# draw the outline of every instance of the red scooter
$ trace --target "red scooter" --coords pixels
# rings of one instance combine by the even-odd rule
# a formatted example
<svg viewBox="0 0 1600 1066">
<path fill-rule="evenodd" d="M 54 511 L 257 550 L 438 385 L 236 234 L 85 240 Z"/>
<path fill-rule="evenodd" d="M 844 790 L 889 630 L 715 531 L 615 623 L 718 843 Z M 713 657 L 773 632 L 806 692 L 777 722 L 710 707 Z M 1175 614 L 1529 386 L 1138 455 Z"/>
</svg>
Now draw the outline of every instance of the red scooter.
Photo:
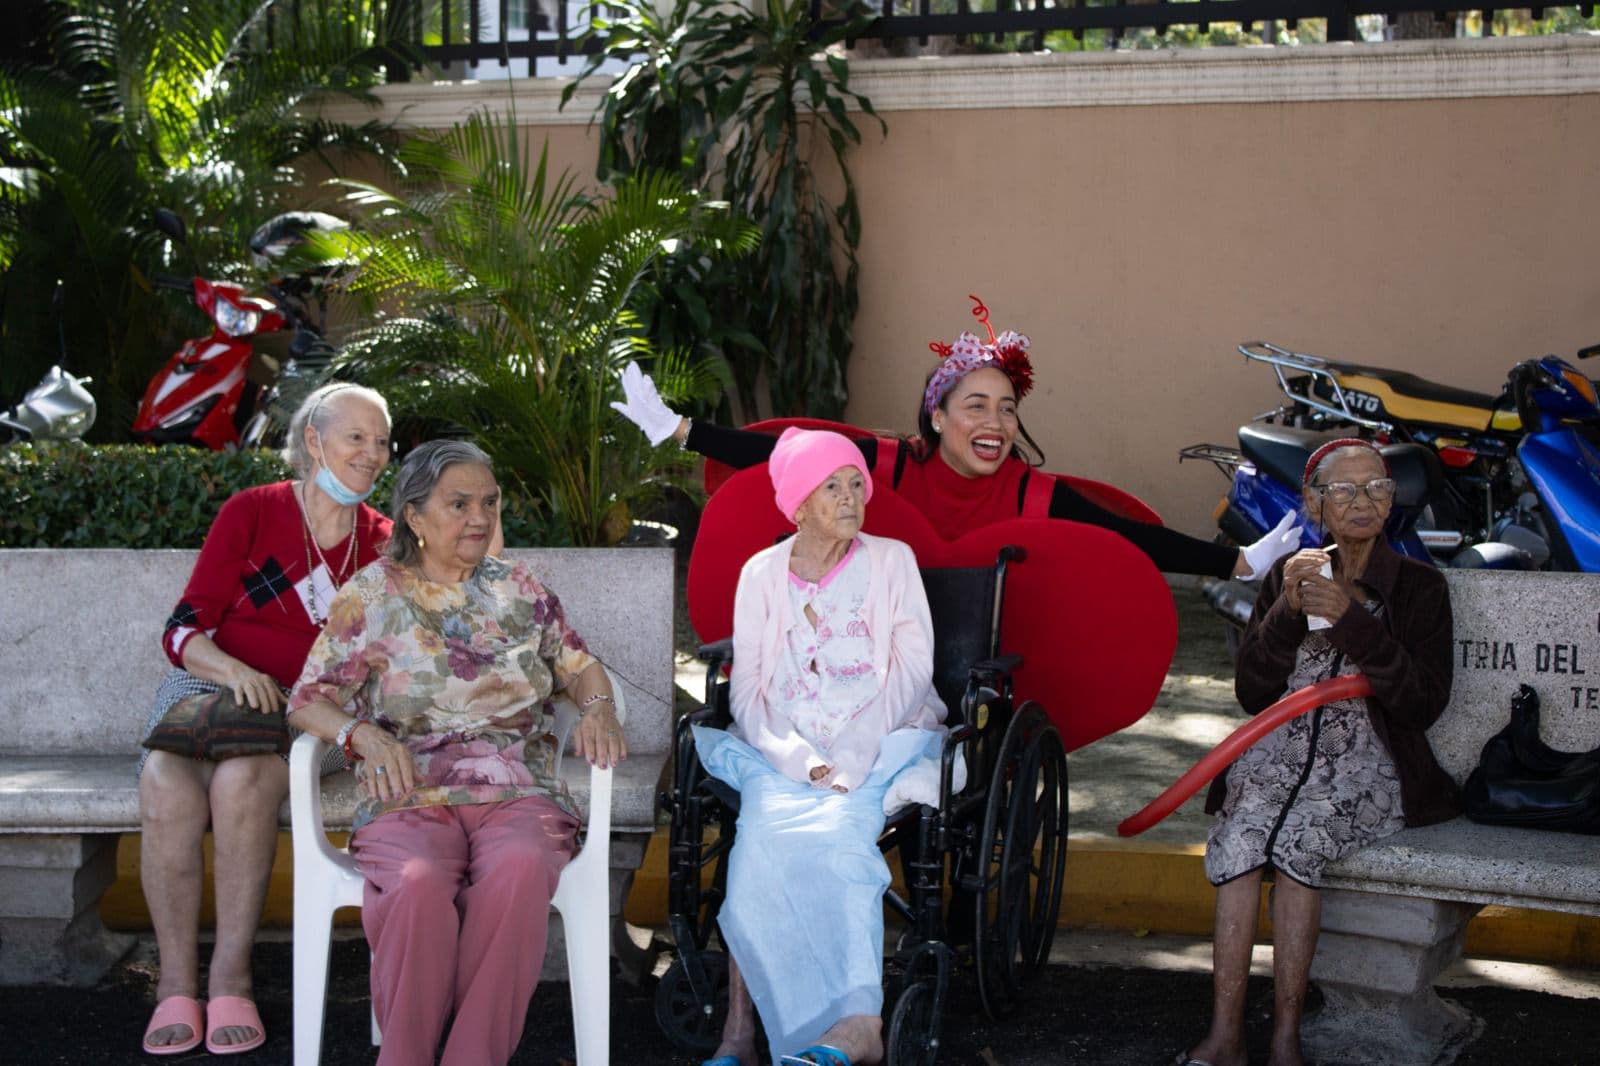
<svg viewBox="0 0 1600 1066">
<path fill-rule="evenodd" d="M 293 329 L 283 373 L 288 374 L 296 363 L 325 361 L 332 354 L 322 336 L 321 271 L 283 277 L 264 286 L 265 295 L 250 294 L 240 285 L 203 278 L 157 277 L 158 286 L 190 292 L 194 303 L 213 321 L 210 335 L 188 339 L 148 384 L 133 425 L 134 438 L 153 444 L 180 443 L 224 451 L 260 442 L 267 417 L 266 393 L 280 377 L 279 361 L 261 350 L 256 339 Z M 249 242 L 257 263 L 270 263 L 315 231 L 330 232 L 349 228 L 342 220 L 316 212 L 293 212 L 275 217 L 258 229 Z M 179 244 L 187 240 L 184 222 L 164 208 L 156 213 L 157 227 Z"/>
</svg>

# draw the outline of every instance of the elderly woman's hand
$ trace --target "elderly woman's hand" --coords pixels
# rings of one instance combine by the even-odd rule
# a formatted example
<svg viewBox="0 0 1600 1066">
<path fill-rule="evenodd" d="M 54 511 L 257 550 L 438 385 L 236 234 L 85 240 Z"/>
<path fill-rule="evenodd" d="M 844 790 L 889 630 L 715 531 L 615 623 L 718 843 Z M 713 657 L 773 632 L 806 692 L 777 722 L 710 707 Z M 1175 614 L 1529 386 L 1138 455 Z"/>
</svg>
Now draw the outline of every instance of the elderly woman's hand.
<svg viewBox="0 0 1600 1066">
<path fill-rule="evenodd" d="M 829 785 L 825 781 L 833 772 L 834 768 L 826 765 L 820 765 L 810 769 L 809 776 L 813 785 L 819 788 L 828 787 L 834 791 L 843 794 L 849 791 L 847 787 L 837 783 Z"/>
<path fill-rule="evenodd" d="M 1299 591 L 1305 613 L 1325 619 L 1329 622 L 1338 622 L 1354 601 L 1342 585 L 1319 574 L 1314 574 L 1304 580 Z"/>
<path fill-rule="evenodd" d="M 369 797 L 384 802 L 399 798 L 409 792 L 416 784 L 416 768 L 409 751 L 403 744 L 385 730 L 367 721 L 350 736 L 351 747 L 361 758 L 357 771 L 363 793 Z"/>
<path fill-rule="evenodd" d="M 581 716 L 575 732 L 574 752 L 592 764 L 609 769 L 627 757 L 625 736 L 611 704 L 606 701 L 598 701 L 590 706 Z"/>
<path fill-rule="evenodd" d="M 238 661 L 234 660 L 222 683 L 231 690 L 236 703 L 248 704 L 251 708 L 264 714 L 280 712 L 284 704 L 283 695 L 275 679 Z"/>
<path fill-rule="evenodd" d="M 1285 565 L 1282 593 L 1291 609 L 1298 613 L 1303 611 L 1302 595 L 1304 583 L 1312 577 L 1320 578 L 1321 569 L 1332 562 L 1328 552 L 1321 549 L 1305 549 L 1294 554 Z"/>
</svg>

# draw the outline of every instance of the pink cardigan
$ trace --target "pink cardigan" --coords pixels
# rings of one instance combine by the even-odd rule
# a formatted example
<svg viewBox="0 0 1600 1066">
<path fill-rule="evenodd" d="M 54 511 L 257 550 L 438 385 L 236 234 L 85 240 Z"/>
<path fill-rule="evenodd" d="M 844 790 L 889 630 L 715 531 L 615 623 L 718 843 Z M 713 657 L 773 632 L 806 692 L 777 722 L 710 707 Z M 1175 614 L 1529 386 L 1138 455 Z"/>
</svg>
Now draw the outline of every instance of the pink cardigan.
<svg viewBox="0 0 1600 1066">
<path fill-rule="evenodd" d="M 948 713 L 932 684 L 933 636 L 928 604 L 914 555 L 904 542 L 858 533 L 871 567 L 869 590 L 864 604 L 873 641 L 873 657 L 880 691 L 839 734 L 826 757 L 798 733 L 788 719 L 774 711 L 767 700 L 788 631 L 796 621 L 787 587 L 793 541 L 792 537 L 753 556 L 742 569 L 736 592 L 733 635 L 734 649 L 730 696 L 735 733 L 763 754 L 774 768 L 791 779 L 825 788 L 837 785 L 853 790 L 866 780 L 877 758 L 882 737 L 903 727 L 938 729 Z M 832 767 L 830 774 L 812 783 L 808 771 L 824 764 Z"/>
</svg>

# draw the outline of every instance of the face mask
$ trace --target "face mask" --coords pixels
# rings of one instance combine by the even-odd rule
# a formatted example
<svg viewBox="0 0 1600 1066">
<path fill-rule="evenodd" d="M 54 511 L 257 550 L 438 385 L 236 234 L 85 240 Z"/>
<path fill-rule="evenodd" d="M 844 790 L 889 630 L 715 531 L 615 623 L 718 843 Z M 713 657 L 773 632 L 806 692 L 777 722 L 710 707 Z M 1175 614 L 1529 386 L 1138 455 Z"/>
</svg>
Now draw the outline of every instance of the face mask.
<svg viewBox="0 0 1600 1066">
<path fill-rule="evenodd" d="M 354 506 L 365 501 L 375 489 L 375 485 L 360 493 L 353 491 L 342 483 L 331 471 L 323 460 L 319 460 L 319 467 L 313 483 L 338 504 L 345 507 Z"/>
</svg>

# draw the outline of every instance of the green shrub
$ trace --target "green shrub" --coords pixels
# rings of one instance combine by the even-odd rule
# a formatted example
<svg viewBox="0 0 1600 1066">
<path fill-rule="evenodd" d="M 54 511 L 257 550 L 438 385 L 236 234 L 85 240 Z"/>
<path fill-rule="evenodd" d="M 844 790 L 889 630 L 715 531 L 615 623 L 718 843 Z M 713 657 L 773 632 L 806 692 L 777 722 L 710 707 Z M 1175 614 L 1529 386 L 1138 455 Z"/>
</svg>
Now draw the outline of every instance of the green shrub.
<svg viewBox="0 0 1600 1066">
<path fill-rule="evenodd" d="M 94 446 L 73 443 L 21 445 L 0 451 L 0 547 L 83 547 L 198 548 L 222 503 L 233 493 L 250 486 L 287 478 L 288 468 L 276 453 L 256 450 L 222 453 L 185 448 L 126 445 Z"/>
<path fill-rule="evenodd" d="M 0 450 L 0 548 L 52 547 L 177 549 L 198 548 L 222 503 L 238 490 L 290 477 L 289 468 L 274 451 L 249 450 L 227 453 L 186 448 L 127 445 L 94 446 L 74 443 L 20 445 Z M 508 498 L 502 511 L 508 545 L 527 546 L 551 543 L 549 518 L 526 500 Z M 390 463 L 369 503 L 386 513 L 396 464 Z"/>
</svg>

